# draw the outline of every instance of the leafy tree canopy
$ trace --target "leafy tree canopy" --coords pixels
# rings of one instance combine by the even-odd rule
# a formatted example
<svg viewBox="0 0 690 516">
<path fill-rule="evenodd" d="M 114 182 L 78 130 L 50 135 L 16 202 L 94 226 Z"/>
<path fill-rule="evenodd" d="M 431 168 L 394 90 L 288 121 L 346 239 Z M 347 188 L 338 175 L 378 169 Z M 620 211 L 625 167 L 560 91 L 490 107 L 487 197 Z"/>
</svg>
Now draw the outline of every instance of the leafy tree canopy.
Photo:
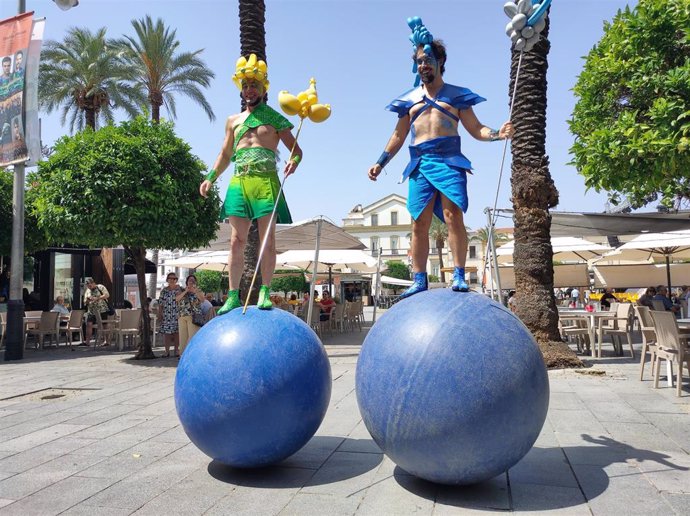
<svg viewBox="0 0 690 516">
<path fill-rule="evenodd" d="M 39 164 L 39 170 L 29 178 L 35 186 L 33 209 L 41 225 L 54 241 L 98 247 L 117 246 L 170 249 L 200 247 L 206 245 L 216 234 L 219 199 L 215 191 L 205 200 L 197 192 L 205 166 L 190 151 L 190 147 L 175 135 L 171 123 L 154 124 L 140 117 L 117 126 L 107 126 L 96 132 L 89 130 L 59 140 L 49 160 Z"/>
<path fill-rule="evenodd" d="M 221 290 L 222 272 L 218 271 L 204 270 L 197 270 L 193 272 L 197 279 L 198 288 L 205 293 L 215 293 Z"/>
<path fill-rule="evenodd" d="M 288 275 L 275 275 L 272 279 L 270 287 L 272 291 L 278 292 L 282 292 L 286 294 L 289 292 L 295 292 L 299 293 L 308 291 L 309 288 L 303 273 L 296 274 L 292 273 Z"/>
<path fill-rule="evenodd" d="M 588 188 L 607 191 L 613 203 L 618 203 L 624 194 L 635 208 L 646 204 L 661 194 L 664 203 L 670 205 L 675 197 L 687 197 L 690 192 L 690 2 L 686 0 L 640 0 L 635 8 L 619 11 L 612 22 L 605 24 L 603 37 L 590 52 L 574 89 L 578 101 L 569 125 L 576 139 L 571 151 L 574 156 L 573 163 L 584 177 Z"/>
<path fill-rule="evenodd" d="M 0 256 L 9 256 L 11 253 L 11 248 L 13 221 L 13 211 L 12 207 L 13 199 L 13 183 L 14 177 L 12 172 L 5 169 L 0 169 L 0 222 Z M 36 219 L 31 213 L 25 211 L 24 232 L 24 244 L 25 252 L 29 253 L 45 249 L 48 245 L 45 233 L 38 227 Z M 29 205 L 31 201 L 31 190 L 25 194 L 25 206 Z"/>
</svg>

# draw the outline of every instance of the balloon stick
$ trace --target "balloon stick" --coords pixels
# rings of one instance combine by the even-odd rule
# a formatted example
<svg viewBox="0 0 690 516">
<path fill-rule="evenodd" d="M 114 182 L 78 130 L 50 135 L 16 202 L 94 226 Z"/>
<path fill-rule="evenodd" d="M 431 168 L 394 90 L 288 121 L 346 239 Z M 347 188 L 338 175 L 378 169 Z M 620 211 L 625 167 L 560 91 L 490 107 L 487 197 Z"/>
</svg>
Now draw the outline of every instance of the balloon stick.
<svg viewBox="0 0 690 516">
<path fill-rule="evenodd" d="M 245 304 L 243 308 L 242 314 L 246 314 L 250 299 L 250 294 L 253 288 L 260 266 L 268 239 L 273 229 L 273 223 L 276 213 L 278 204 L 280 200 L 285 182 L 288 176 L 284 175 L 277 195 L 265 234 L 262 241 L 256 267 L 252 278 Z M 294 141 L 290 151 L 288 162 L 292 159 L 304 120 L 304 118 L 300 118 L 300 120 Z"/>
</svg>

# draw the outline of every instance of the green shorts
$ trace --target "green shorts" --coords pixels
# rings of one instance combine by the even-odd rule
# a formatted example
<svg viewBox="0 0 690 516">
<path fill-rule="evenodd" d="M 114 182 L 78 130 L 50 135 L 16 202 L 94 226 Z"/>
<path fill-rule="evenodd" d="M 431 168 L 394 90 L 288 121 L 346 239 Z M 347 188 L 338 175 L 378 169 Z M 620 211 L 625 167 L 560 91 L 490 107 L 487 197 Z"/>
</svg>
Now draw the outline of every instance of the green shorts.
<svg viewBox="0 0 690 516">
<path fill-rule="evenodd" d="M 257 219 L 271 214 L 280 188 L 280 183 L 276 169 L 275 154 L 268 149 L 258 148 L 238 149 L 235 158 L 235 174 L 231 179 L 220 215 L 221 221 L 231 216 L 252 219 Z M 281 193 L 276 212 L 277 222 L 283 224 L 290 224 L 292 220 L 284 195 Z"/>
</svg>

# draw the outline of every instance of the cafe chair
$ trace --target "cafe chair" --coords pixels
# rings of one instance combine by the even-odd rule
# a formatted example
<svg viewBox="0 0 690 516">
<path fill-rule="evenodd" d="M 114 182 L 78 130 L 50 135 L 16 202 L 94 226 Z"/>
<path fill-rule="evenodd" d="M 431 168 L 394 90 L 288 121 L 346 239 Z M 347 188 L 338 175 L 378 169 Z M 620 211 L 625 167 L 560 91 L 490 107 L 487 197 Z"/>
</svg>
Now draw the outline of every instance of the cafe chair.
<svg viewBox="0 0 690 516">
<path fill-rule="evenodd" d="M 664 303 L 660 300 L 653 299 L 651 301 L 653 308 L 653 310 L 658 311 L 665 311 L 666 309 Z"/>
<path fill-rule="evenodd" d="M 79 342 L 84 343 L 83 324 L 82 326 L 85 310 L 72 310 L 66 326 L 60 328 L 60 333 L 65 335 L 66 343 L 71 347 L 73 343 L 73 339 L 74 333 L 79 333 L 80 338 Z"/>
<path fill-rule="evenodd" d="M 653 320 L 657 338 L 657 346 L 655 351 L 653 360 L 654 366 L 654 388 L 658 388 L 660 364 L 661 360 L 666 360 L 672 364 L 677 363 L 676 384 L 676 393 L 680 398 L 682 390 L 683 365 L 685 365 L 690 373 L 690 351 L 687 346 L 687 340 L 681 336 L 674 316 L 671 312 L 663 311 L 652 311 L 651 316 Z"/>
<path fill-rule="evenodd" d="M 125 309 L 121 311 L 120 316 L 119 324 L 113 331 L 113 332 L 117 339 L 118 350 L 122 351 L 124 347 L 124 341 L 126 337 L 133 348 L 135 340 L 141 333 L 141 323 L 142 309 Z"/>
<path fill-rule="evenodd" d="M 656 333 L 654 327 L 654 323 L 651 316 L 651 310 L 645 306 L 636 305 L 634 308 L 639 324 L 642 337 L 642 345 L 640 367 L 640 380 L 642 382 L 647 355 L 648 353 L 652 359 L 652 375 L 654 370 L 654 355 L 656 348 Z"/>
<path fill-rule="evenodd" d="M 345 315 L 345 305 L 341 303 L 342 304 L 337 304 L 332 308 L 330 316 L 331 330 L 335 329 L 337 331 L 341 332 L 341 333 L 345 331 L 346 322 Z"/>
<path fill-rule="evenodd" d="M 602 323 L 601 332 L 602 337 L 599 341 L 598 346 L 598 356 L 601 356 L 601 348 L 603 336 L 607 335 L 611 335 L 612 344 L 615 350 L 622 355 L 622 336 L 626 336 L 632 357 L 634 358 L 634 351 L 632 341 L 632 328 L 634 320 L 632 316 L 632 304 L 628 303 L 620 303 L 616 305 L 616 314 L 614 318 L 599 319 Z"/>
<path fill-rule="evenodd" d="M 44 340 L 46 336 L 50 336 L 51 344 L 54 336 L 56 347 L 59 343 L 59 312 L 42 312 L 38 327 L 26 330 L 24 340 L 24 349 L 26 349 L 26 344 L 29 336 L 33 335 L 38 337 L 38 342 L 36 348 L 40 347 L 42 350 L 44 347 Z"/>
</svg>

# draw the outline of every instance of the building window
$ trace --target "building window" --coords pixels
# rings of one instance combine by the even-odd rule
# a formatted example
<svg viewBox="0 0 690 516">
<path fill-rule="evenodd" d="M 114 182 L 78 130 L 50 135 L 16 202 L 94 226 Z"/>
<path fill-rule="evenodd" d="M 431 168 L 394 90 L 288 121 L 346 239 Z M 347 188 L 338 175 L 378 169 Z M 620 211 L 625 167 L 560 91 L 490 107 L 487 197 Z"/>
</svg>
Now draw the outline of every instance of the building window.
<svg viewBox="0 0 690 516">
<path fill-rule="evenodd" d="M 372 253 L 373 256 L 378 256 L 379 250 L 379 237 L 375 236 L 371 238 L 371 242 L 370 246 Z"/>
<path fill-rule="evenodd" d="M 372 214 L 371 217 L 371 225 L 374 226 L 378 226 L 378 214 Z"/>
<path fill-rule="evenodd" d="M 398 223 L 398 212 L 391 212 L 391 225 L 397 225 Z"/>
<path fill-rule="evenodd" d="M 398 254 L 398 236 L 391 236 L 390 238 L 391 254 L 396 255 Z"/>
<path fill-rule="evenodd" d="M 469 246 L 469 258 L 471 259 L 475 259 L 477 258 L 476 247 L 477 246 Z"/>
<path fill-rule="evenodd" d="M 477 284 L 478 282 L 478 276 L 477 272 L 470 272 L 469 275 L 469 280 L 470 284 Z"/>
</svg>

